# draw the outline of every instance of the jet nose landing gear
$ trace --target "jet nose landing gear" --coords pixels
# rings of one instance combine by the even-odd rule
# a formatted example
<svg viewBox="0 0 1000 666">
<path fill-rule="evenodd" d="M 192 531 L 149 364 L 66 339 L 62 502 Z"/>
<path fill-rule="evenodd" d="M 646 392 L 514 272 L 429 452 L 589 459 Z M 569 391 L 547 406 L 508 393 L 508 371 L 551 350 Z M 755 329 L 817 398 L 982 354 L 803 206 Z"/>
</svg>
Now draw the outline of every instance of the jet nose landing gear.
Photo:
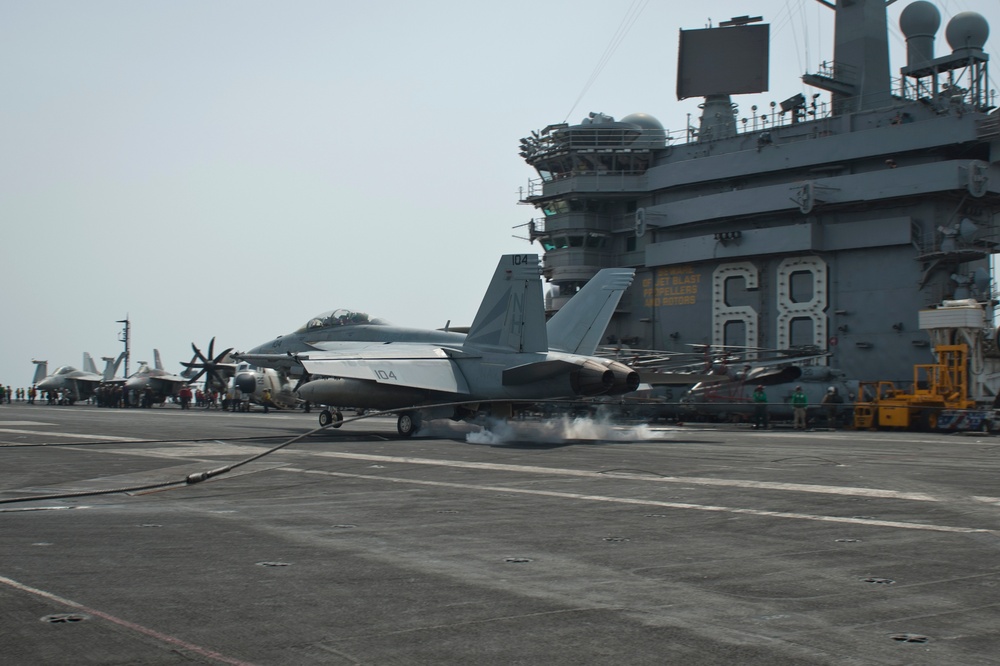
<svg viewBox="0 0 1000 666">
<path fill-rule="evenodd" d="M 321 427 L 326 427 L 332 424 L 334 428 L 339 428 L 343 419 L 343 415 L 339 410 L 333 411 L 325 409 L 319 414 L 319 422 Z"/>
</svg>

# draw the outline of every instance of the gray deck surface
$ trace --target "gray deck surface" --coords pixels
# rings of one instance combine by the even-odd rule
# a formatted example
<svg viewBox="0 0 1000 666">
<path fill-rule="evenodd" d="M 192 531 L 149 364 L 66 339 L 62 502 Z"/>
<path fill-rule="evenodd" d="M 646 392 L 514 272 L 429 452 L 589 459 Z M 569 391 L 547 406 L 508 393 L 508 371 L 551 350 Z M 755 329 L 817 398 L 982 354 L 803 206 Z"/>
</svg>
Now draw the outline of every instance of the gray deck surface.
<svg viewBox="0 0 1000 666">
<path fill-rule="evenodd" d="M 608 428 L 564 434 L 546 423 L 519 423 L 506 443 L 466 442 L 471 426 L 436 425 L 427 437 L 396 440 L 394 420 L 376 417 L 318 433 L 209 481 L 154 491 L 0 504 L 0 653 L 5 664 L 832 664 L 1000 664 L 1000 437 L 979 435 L 769 430 L 727 426 Z M 316 413 L 237 414 L 175 409 L 130 410 L 16 405 L 0 405 L 0 499 L 156 484 L 236 463 L 316 426 Z"/>
</svg>

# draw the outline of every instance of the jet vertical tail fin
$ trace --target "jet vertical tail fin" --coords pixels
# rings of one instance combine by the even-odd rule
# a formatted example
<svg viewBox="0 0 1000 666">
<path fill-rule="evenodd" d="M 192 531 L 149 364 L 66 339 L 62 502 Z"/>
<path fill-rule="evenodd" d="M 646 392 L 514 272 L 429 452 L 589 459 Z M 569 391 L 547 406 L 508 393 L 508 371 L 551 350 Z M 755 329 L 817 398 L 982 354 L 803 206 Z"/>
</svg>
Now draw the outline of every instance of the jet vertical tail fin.
<svg viewBox="0 0 1000 666">
<path fill-rule="evenodd" d="M 121 362 L 124 358 L 125 355 L 123 351 L 116 360 L 114 357 L 102 357 L 106 364 L 102 375 L 104 381 L 108 381 L 114 378 L 116 374 Z"/>
<path fill-rule="evenodd" d="M 585 355 L 593 355 L 625 290 L 631 285 L 634 275 L 634 269 L 624 268 L 602 269 L 577 293 L 570 298 L 563 307 L 558 310 L 547 323 L 547 330 L 550 349 Z"/>
<path fill-rule="evenodd" d="M 32 385 L 36 385 L 39 383 L 48 375 L 47 370 L 47 361 L 43 360 L 42 361 L 32 360 L 32 362 L 37 366 L 32 381 Z"/>
<path fill-rule="evenodd" d="M 97 374 L 97 371 L 95 363 L 92 357 L 89 353 L 85 352 L 83 354 L 83 370 L 88 373 Z"/>
<path fill-rule="evenodd" d="M 473 348 L 481 347 L 520 352 L 539 352 L 548 350 L 548 340 L 546 331 L 544 306 L 538 256 L 533 254 L 502 256 L 465 341 L 465 346 Z"/>
<path fill-rule="evenodd" d="M 154 365 L 155 369 L 160 370 L 164 370 L 161 360 L 160 354 L 158 349 L 154 349 Z"/>
</svg>

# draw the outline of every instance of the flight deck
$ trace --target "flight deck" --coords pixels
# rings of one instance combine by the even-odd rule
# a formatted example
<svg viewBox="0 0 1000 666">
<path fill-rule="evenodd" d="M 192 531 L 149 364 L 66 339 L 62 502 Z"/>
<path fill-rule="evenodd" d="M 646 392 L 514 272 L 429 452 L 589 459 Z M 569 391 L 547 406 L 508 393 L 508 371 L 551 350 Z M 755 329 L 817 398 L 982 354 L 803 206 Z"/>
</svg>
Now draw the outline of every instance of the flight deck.
<svg viewBox="0 0 1000 666">
<path fill-rule="evenodd" d="M 488 434 L 471 425 L 436 422 L 410 440 L 397 438 L 395 418 L 375 417 L 316 432 L 316 415 L 298 412 L 236 413 L 165 407 L 129 410 L 13 404 L 0 407 L 0 628 L 0 647 L 6 664 L 116 663 L 319 664 L 995 664 L 1000 647 L 1000 491 L 996 485 L 1000 439 L 989 435 L 774 429 L 758 432 L 742 426 L 662 426 L 520 421 Z M 184 483 L 204 472 L 232 468 L 203 482 Z M 299 436 L 284 448 L 241 464 Z"/>
</svg>

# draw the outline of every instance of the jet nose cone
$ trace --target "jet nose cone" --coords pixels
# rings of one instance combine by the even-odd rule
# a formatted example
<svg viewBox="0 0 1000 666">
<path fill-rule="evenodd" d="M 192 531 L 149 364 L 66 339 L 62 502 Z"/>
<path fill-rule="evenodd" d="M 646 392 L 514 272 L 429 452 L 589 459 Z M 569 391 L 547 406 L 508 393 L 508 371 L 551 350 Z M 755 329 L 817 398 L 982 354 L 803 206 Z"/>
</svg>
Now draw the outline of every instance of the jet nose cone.
<svg viewBox="0 0 1000 666">
<path fill-rule="evenodd" d="M 278 348 L 279 339 L 275 339 L 256 346 L 244 353 L 247 354 L 264 354 L 279 353 L 282 351 Z"/>
</svg>

